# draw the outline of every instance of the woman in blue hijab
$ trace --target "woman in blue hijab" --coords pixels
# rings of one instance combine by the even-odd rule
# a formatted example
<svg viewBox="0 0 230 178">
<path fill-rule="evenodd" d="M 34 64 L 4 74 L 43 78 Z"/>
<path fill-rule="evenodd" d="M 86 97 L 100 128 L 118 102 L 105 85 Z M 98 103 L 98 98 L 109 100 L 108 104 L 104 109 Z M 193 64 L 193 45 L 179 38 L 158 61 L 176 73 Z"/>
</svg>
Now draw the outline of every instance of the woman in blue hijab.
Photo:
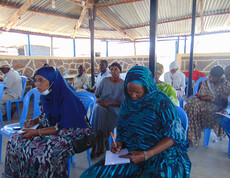
<svg viewBox="0 0 230 178">
<path fill-rule="evenodd" d="M 84 118 L 86 114 L 86 110 L 74 90 L 63 77 L 59 71 L 53 67 L 42 67 L 35 72 L 34 77 L 34 83 L 41 95 L 41 99 L 43 108 L 43 114 L 34 120 L 28 120 L 24 125 L 25 129 L 21 129 L 26 132 L 22 134 L 15 134 L 8 140 L 5 165 L 5 177 L 68 177 L 68 173 L 66 165 L 68 158 L 75 154 L 73 146 L 73 140 L 78 139 L 82 134 L 86 134 L 90 132 L 88 125 Z M 31 126 L 39 124 L 37 129 L 29 129 Z"/>
<path fill-rule="evenodd" d="M 127 148 L 129 152 L 128 154 L 121 157 L 130 159 L 131 163 L 106 166 L 104 166 L 105 160 L 103 159 L 85 171 L 80 177 L 155 177 L 189 177 L 190 175 L 191 163 L 187 154 L 188 142 L 185 131 L 181 124 L 172 101 L 162 92 L 158 90 L 152 74 L 148 68 L 140 66 L 135 66 L 127 73 L 124 90 L 126 98 L 123 103 L 120 110 L 116 143 L 111 144 L 111 151 L 114 153 L 118 153 L 122 148 Z"/>
</svg>

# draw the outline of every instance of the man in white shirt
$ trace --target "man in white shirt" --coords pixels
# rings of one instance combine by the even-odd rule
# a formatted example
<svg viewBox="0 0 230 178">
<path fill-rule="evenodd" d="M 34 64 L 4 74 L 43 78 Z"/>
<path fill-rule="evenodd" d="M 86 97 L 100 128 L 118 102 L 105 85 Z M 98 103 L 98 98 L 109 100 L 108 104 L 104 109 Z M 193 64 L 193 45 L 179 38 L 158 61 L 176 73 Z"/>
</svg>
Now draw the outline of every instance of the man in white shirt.
<svg viewBox="0 0 230 178">
<path fill-rule="evenodd" d="M 6 101 L 8 101 L 18 99 L 21 97 L 22 91 L 22 80 L 18 72 L 13 69 L 7 61 L 4 61 L 0 62 L 0 71 L 4 74 L 4 78 L 0 78 L 0 82 L 5 82 L 4 89 L 1 101 L 1 109 L 3 117 L 6 113 L 6 110 L 5 105 Z"/>
<path fill-rule="evenodd" d="M 230 139 L 230 119 L 226 117 L 220 117 L 219 119 L 219 123 L 223 128 Z M 228 104 L 226 108 L 222 111 L 220 111 L 224 114 L 228 114 L 229 116 L 230 112 L 230 94 L 228 97 Z M 226 78 L 230 83 L 230 66 L 229 64 L 226 68 L 225 66 L 225 70 L 224 73 Z"/>
<path fill-rule="evenodd" d="M 79 65 L 78 70 L 78 74 L 74 79 L 72 85 L 75 90 L 84 89 L 86 89 L 88 87 L 89 81 L 89 76 L 83 72 L 85 72 L 85 67 L 83 65 Z"/>
<path fill-rule="evenodd" d="M 91 90 L 89 88 L 88 91 L 94 92 L 99 85 L 103 78 L 108 77 L 112 76 L 111 75 L 108 69 L 107 70 L 108 66 L 108 62 L 105 60 L 101 60 L 100 63 L 100 72 L 96 79 L 96 83 L 95 84 Z"/>
</svg>

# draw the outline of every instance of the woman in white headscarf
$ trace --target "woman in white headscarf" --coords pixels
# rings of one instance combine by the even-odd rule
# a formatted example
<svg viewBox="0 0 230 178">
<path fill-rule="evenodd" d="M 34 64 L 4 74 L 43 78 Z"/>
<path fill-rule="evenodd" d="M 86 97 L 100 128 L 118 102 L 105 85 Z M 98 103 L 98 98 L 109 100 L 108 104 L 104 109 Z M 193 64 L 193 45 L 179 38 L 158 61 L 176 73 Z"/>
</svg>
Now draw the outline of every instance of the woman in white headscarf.
<svg viewBox="0 0 230 178">
<path fill-rule="evenodd" d="M 175 61 L 171 63 L 169 67 L 170 71 L 166 73 L 165 73 L 164 77 L 164 81 L 170 84 L 176 89 L 177 93 L 177 97 L 179 98 L 183 97 L 185 89 L 185 75 L 181 72 L 178 70 L 178 65 L 177 61 Z"/>
</svg>

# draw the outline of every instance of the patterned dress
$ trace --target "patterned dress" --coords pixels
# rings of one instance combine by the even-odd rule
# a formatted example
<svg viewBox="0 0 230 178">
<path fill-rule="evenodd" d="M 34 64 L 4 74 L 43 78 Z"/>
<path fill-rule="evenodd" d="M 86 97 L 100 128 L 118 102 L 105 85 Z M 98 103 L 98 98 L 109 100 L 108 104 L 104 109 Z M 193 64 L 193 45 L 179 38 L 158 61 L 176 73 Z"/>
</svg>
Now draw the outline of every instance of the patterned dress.
<svg viewBox="0 0 230 178">
<path fill-rule="evenodd" d="M 7 146 L 6 158 L 5 163 L 5 176 L 10 178 L 15 177 L 34 177 L 38 178 L 41 177 L 45 178 L 52 177 L 59 178 L 68 177 L 67 164 L 67 159 L 75 154 L 73 147 L 73 138 L 77 139 L 83 130 L 76 128 L 77 129 L 71 128 L 67 129 L 59 129 L 55 135 L 36 136 L 29 139 L 23 139 L 19 134 L 15 133 L 9 140 Z M 47 119 L 43 116 L 42 121 L 39 126 L 39 128 L 50 127 Z"/>
<path fill-rule="evenodd" d="M 148 150 L 156 145 L 161 140 L 166 137 L 172 138 L 175 142 L 173 146 L 162 152 L 150 158 L 146 161 L 141 162 L 137 164 L 132 163 L 115 165 L 105 166 L 105 159 L 103 159 L 85 171 L 81 176 L 82 178 L 89 177 L 101 177 L 105 178 L 114 177 L 144 177 L 189 177 L 190 175 L 191 163 L 187 154 L 188 142 L 186 137 L 186 133 L 181 124 L 172 102 L 164 93 L 158 90 L 154 78 L 148 68 L 140 66 L 135 66 L 127 73 L 125 84 L 125 92 L 126 98 L 121 107 L 119 116 L 118 133 L 116 141 L 118 142 L 122 142 L 122 148 L 126 148 L 130 151 L 143 151 Z M 127 82 L 137 81 L 146 88 L 146 94 L 141 98 L 135 101 L 131 100 L 127 92 Z"/>
<path fill-rule="evenodd" d="M 209 128 L 214 129 L 214 130 L 217 135 L 218 136 L 222 136 L 224 132 L 223 133 L 223 128 L 219 126 L 218 119 L 218 115 L 215 115 L 215 112 L 220 111 L 225 108 L 222 107 L 222 106 L 214 104 L 213 102 L 209 101 L 203 101 L 201 100 L 197 97 L 192 97 L 185 106 L 184 109 L 188 115 L 189 121 L 188 133 L 188 137 L 192 142 L 193 146 L 196 147 L 199 145 L 199 141 L 201 137 L 201 132 L 205 129 Z M 230 91 L 230 87 L 229 82 L 225 81 L 227 80 L 222 80 L 222 82 L 218 85 L 214 87 L 213 87 L 215 95 L 215 98 L 220 99 L 223 93 L 229 93 Z M 208 95 L 213 96 L 213 94 L 209 88 L 208 79 L 201 83 L 202 84 L 199 90 L 198 94 L 203 95 Z"/>
</svg>

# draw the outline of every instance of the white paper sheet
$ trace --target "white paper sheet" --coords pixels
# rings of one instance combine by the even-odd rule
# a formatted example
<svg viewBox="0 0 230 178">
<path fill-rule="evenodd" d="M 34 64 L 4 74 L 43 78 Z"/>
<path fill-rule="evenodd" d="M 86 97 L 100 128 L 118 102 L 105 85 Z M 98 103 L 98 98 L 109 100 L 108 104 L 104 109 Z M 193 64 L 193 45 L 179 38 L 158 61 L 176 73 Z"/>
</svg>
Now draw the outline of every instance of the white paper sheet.
<svg viewBox="0 0 230 178">
<path fill-rule="evenodd" d="M 29 128 L 26 128 L 27 129 L 35 129 L 40 125 L 38 124 L 35 125 Z M 20 130 L 16 132 L 19 134 L 21 134 L 27 132 L 25 131 Z M 25 129 L 24 127 L 21 129 Z"/>
<path fill-rule="evenodd" d="M 129 154 L 128 153 L 128 149 L 121 149 L 119 154 L 113 153 L 110 151 L 106 151 L 105 164 L 106 165 L 110 165 L 123 164 L 130 163 L 130 159 L 126 158 L 121 158 L 118 156 L 123 155 Z"/>
<path fill-rule="evenodd" d="M 226 117 L 230 119 L 230 115 L 221 113 L 222 112 L 216 112 L 216 114 Z"/>
</svg>

